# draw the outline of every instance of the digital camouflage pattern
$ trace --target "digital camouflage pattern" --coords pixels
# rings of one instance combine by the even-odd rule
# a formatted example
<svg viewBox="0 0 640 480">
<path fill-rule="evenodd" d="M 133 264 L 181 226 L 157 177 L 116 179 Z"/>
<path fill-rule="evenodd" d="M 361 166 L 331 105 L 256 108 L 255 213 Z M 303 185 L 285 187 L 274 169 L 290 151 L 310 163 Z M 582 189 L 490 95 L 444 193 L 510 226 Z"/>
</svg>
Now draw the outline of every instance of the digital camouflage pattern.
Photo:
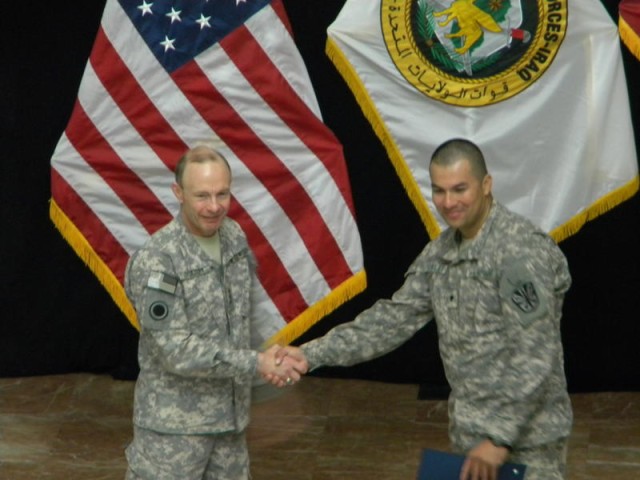
<svg viewBox="0 0 640 480">
<path fill-rule="evenodd" d="M 301 346 L 312 368 L 324 365 L 351 365 L 379 356 L 396 348 L 435 317 L 445 372 L 452 390 L 449 400 L 450 436 L 452 443 L 467 451 L 480 440 L 489 438 L 517 449 L 552 443 L 569 435 L 572 422 L 572 414 L 565 378 L 560 326 L 563 299 L 571 281 L 566 259 L 552 239 L 525 219 L 495 202 L 481 231 L 470 243 L 460 248 L 456 231 L 450 229 L 428 244 L 407 271 L 404 284 L 389 300 L 381 300 L 350 323 L 340 325 L 321 338 Z"/>
<path fill-rule="evenodd" d="M 131 467 L 126 473 L 125 480 L 240 480 L 249 478 L 249 460 L 245 436 L 244 434 L 234 432 L 214 435 L 167 435 L 135 427 L 136 445 L 127 449 L 127 458 Z"/>
<path fill-rule="evenodd" d="M 233 220 L 226 218 L 219 231 L 222 254 L 222 266 L 211 259 L 187 230 L 178 217 L 153 235 L 142 249 L 132 256 L 126 269 L 125 288 L 136 309 L 141 328 L 138 353 L 140 372 L 135 389 L 133 422 L 136 426 L 162 433 L 207 434 L 244 430 L 249 420 L 251 383 L 257 368 L 257 352 L 250 350 L 250 291 L 255 272 L 255 262 L 242 231 Z"/>
</svg>

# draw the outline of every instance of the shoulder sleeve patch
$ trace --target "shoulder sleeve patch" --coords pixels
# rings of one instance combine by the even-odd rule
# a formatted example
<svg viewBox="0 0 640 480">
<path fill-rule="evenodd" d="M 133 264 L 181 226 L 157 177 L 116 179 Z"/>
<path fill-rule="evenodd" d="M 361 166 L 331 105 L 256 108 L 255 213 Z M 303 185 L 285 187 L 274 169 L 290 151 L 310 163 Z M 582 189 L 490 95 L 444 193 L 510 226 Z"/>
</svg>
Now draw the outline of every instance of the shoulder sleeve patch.
<svg viewBox="0 0 640 480">
<path fill-rule="evenodd" d="M 515 287 L 511 294 L 511 299 L 514 305 L 520 309 L 523 313 L 530 313 L 537 310 L 540 305 L 540 300 L 534 285 L 533 282 L 527 282 Z"/>
<path fill-rule="evenodd" d="M 545 297 L 532 273 L 523 262 L 516 262 L 505 271 L 500 281 L 500 295 L 511 311 L 517 315 L 523 324 L 547 314 L 548 307 Z"/>
<path fill-rule="evenodd" d="M 176 298 L 176 292 L 178 284 L 178 279 L 162 272 L 152 272 L 149 276 L 146 285 L 141 295 L 140 304 L 139 319 L 142 327 L 155 330 L 170 328 L 174 314 Z"/>
</svg>

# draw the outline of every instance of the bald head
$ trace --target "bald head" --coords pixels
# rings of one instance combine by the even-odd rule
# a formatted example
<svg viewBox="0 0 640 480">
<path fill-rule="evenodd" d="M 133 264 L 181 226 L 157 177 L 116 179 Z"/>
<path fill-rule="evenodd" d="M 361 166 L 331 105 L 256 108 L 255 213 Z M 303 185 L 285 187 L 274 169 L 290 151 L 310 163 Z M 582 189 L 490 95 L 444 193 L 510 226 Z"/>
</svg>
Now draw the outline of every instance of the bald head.
<svg viewBox="0 0 640 480">
<path fill-rule="evenodd" d="M 200 145 L 188 150 L 180 159 L 175 169 L 175 180 L 178 185 L 183 186 L 183 177 L 186 166 L 191 163 L 200 163 L 215 162 L 222 163 L 228 169 L 231 178 L 231 170 L 228 162 L 222 154 L 216 150 L 208 146 Z"/>
</svg>

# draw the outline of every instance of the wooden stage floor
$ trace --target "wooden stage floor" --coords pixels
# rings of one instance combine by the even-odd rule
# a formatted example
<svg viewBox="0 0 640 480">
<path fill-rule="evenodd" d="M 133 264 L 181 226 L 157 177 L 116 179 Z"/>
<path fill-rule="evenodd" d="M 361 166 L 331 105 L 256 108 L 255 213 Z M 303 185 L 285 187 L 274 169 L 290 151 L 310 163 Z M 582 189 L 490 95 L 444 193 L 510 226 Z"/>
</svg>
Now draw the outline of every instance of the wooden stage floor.
<svg viewBox="0 0 640 480">
<path fill-rule="evenodd" d="M 402 480 L 415 478 L 421 450 L 428 447 L 447 450 L 447 415 L 445 401 L 418 400 L 418 385 L 402 385 L 365 381 L 309 377 L 283 393 L 261 392 L 262 399 L 254 404 L 248 436 L 253 480 L 316 480 L 335 479 L 358 480 Z M 123 451 L 131 437 L 132 382 L 114 380 L 107 376 L 86 374 L 0 379 L 0 480 L 50 479 L 71 480 L 123 480 L 126 465 Z M 640 392 L 627 393 L 572 394 L 575 422 L 569 449 L 569 480 L 597 479 L 616 480 L 640 479 Z"/>
</svg>

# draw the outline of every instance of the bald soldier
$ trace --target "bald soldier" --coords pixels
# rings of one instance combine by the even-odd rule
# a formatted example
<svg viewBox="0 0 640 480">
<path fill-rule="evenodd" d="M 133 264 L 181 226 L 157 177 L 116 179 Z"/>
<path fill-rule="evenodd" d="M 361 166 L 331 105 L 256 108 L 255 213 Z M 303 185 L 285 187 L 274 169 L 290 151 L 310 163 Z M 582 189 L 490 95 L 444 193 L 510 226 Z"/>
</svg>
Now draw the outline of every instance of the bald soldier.
<svg viewBox="0 0 640 480">
<path fill-rule="evenodd" d="M 306 360 L 310 369 L 325 365 L 350 365 L 380 356 L 398 347 L 432 319 L 436 319 L 440 350 L 447 378 L 452 390 L 449 398 L 450 438 L 453 450 L 466 456 L 460 476 L 461 480 L 495 480 L 499 466 L 507 461 L 528 464 L 526 480 L 562 480 L 566 457 L 566 445 L 572 423 L 572 413 L 565 378 L 560 326 L 563 299 L 571 281 L 566 259 L 550 237 L 523 217 L 509 211 L 492 197 L 492 178 L 488 173 L 482 153 L 476 145 L 464 139 L 452 139 L 436 149 L 430 163 L 433 202 L 449 228 L 427 245 L 406 272 L 404 285 L 389 299 L 380 300 L 371 308 L 363 312 L 352 322 L 337 326 L 323 337 L 305 344 L 299 349 L 288 347 L 276 355 L 281 362 Z"/>
<path fill-rule="evenodd" d="M 187 152 L 178 163 L 172 188 L 181 208 L 177 217 L 153 235 L 142 248 L 131 257 L 126 270 L 125 289 L 136 310 L 141 329 L 138 354 L 140 373 L 135 388 L 134 411 L 134 438 L 126 453 L 129 465 L 126 479 L 167 480 L 244 480 L 250 477 L 245 432 L 249 419 L 251 385 L 255 374 L 271 374 L 292 383 L 299 379 L 297 372 L 289 367 L 276 367 L 273 349 L 260 353 L 250 348 L 250 290 L 255 278 L 255 261 L 244 234 L 237 223 L 227 217 L 231 199 L 231 171 L 226 160 L 220 153 L 205 146 L 199 146 Z"/>
</svg>

